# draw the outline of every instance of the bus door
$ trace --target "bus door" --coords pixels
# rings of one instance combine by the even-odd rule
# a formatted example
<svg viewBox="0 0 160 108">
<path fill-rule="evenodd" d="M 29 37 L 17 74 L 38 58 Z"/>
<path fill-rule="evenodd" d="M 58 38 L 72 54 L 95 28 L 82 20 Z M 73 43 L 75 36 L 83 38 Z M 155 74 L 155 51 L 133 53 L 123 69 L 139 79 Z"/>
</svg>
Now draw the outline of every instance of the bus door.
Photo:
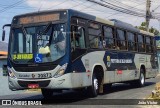
<svg viewBox="0 0 160 108">
<path fill-rule="evenodd" d="M 85 25 L 87 24 L 85 20 L 77 18 L 72 18 L 71 23 L 71 39 L 70 37 L 71 43 L 71 52 L 72 62 L 79 58 L 86 53 L 87 50 L 86 45 L 86 33 L 85 31 L 87 26 Z"/>
</svg>

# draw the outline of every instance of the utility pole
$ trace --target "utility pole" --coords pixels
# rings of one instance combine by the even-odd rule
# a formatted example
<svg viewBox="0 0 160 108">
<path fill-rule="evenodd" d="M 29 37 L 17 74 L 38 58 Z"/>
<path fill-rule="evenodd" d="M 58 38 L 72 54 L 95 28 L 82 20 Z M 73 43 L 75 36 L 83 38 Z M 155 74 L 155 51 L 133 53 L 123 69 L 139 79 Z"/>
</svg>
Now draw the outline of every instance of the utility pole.
<svg viewBox="0 0 160 108">
<path fill-rule="evenodd" d="M 146 5 L 146 30 L 149 31 L 149 24 L 151 16 L 150 8 L 151 6 L 151 0 L 147 0 Z"/>
</svg>

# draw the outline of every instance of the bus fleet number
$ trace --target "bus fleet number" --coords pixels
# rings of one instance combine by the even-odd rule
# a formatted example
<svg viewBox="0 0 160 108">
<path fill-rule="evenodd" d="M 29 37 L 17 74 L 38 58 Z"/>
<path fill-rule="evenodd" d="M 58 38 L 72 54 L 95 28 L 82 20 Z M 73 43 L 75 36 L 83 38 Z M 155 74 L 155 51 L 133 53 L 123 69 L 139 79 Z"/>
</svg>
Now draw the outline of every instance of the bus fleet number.
<svg viewBox="0 0 160 108">
<path fill-rule="evenodd" d="M 45 73 L 41 74 L 38 74 L 38 78 L 52 78 L 52 74 L 50 73 Z"/>
</svg>

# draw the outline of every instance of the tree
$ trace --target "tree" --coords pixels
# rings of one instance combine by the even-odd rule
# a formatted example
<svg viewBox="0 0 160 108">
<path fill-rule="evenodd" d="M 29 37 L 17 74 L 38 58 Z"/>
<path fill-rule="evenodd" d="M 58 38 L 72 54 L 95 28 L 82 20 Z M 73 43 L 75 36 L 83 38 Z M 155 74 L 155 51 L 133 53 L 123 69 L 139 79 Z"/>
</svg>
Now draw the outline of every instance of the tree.
<svg viewBox="0 0 160 108">
<path fill-rule="evenodd" d="M 160 33 L 156 28 L 151 27 L 150 29 L 149 27 L 149 32 L 154 34 L 155 35 L 159 35 Z M 146 22 L 142 22 L 141 25 L 142 26 L 137 26 L 135 27 L 141 30 L 147 31 L 146 28 Z"/>
</svg>

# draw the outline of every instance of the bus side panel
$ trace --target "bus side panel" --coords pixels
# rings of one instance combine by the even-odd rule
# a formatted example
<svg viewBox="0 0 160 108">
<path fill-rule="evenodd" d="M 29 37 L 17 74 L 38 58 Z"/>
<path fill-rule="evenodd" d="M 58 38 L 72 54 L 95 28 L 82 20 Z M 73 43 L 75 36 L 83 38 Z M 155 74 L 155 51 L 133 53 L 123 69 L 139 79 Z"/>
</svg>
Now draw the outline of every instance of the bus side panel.
<svg viewBox="0 0 160 108">
<path fill-rule="evenodd" d="M 97 65 L 101 65 L 103 67 L 104 73 L 104 83 L 107 83 L 114 82 L 114 72 L 112 71 L 107 71 L 106 65 L 105 64 L 103 60 L 105 55 L 105 51 L 91 51 L 93 52 L 89 52 L 89 53 L 82 57 L 82 61 L 85 66 L 87 72 L 88 70 L 91 71 L 90 76 L 91 77 L 95 66 Z"/>
<path fill-rule="evenodd" d="M 152 55 L 140 54 L 136 54 L 135 57 L 134 61 L 136 65 L 136 67 L 138 71 L 138 76 L 134 79 L 139 79 L 140 73 L 140 69 L 143 64 L 145 67 L 145 77 L 148 78 L 154 77 L 158 74 L 156 74 L 157 72 L 157 68 L 156 63 L 154 58 L 156 57 Z"/>
</svg>

